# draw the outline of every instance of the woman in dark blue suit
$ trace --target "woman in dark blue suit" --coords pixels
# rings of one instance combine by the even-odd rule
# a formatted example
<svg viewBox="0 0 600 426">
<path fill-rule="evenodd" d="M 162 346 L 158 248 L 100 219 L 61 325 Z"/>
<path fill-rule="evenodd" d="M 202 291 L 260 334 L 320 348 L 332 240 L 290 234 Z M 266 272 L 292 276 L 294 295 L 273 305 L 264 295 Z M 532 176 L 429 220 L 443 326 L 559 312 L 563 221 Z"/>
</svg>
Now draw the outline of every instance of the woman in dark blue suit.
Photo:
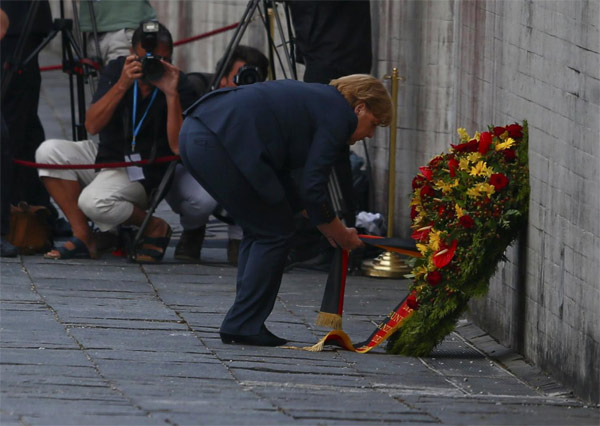
<svg viewBox="0 0 600 426">
<path fill-rule="evenodd" d="M 290 80 L 273 81 L 215 91 L 205 96 L 189 109 L 180 133 L 180 152 L 185 166 L 206 190 L 221 204 L 243 229 L 244 234 L 239 253 L 236 297 L 221 326 L 220 335 L 223 342 L 268 346 L 278 346 L 287 342 L 268 331 L 264 324 L 273 308 L 279 288 L 294 226 L 293 214 L 304 209 L 312 222 L 328 239 L 333 246 L 354 249 L 362 245 L 354 228 L 346 228 L 335 215 L 328 198 L 327 187 L 331 168 L 344 146 L 373 135 L 376 127 L 389 125 L 392 114 L 392 103 L 388 93 L 380 81 L 369 75 L 357 74 L 334 80 L 328 85 Z M 302 168 L 302 182 L 293 182 L 291 172 Z"/>
</svg>

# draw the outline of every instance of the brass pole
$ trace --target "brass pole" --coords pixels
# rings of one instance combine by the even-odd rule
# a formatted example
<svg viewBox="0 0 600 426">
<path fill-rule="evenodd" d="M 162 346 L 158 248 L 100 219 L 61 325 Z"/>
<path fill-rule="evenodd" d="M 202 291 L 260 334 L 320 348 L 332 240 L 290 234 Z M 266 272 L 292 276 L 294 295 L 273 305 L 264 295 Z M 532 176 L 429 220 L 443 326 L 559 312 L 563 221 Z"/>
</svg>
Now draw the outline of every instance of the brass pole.
<svg viewBox="0 0 600 426">
<path fill-rule="evenodd" d="M 398 69 L 394 67 L 391 76 L 386 76 L 386 78 L 391 78 L 392 88 L 392 93 L 393 109 L 390 130 L 389 161 L 389 177 L 388 202 L 387 237 L 393 237 L 394 233 L 395 196 L 396 163 L 396 148 L 397 126 L 397 112 L 398 90 L 398 81 L 399 83 Z"/>
<path fill-rule="evenodd" d="M 384 76 L 385 79 L 391 79 L 392 83 L 392 92 L 391 94 L 393 105 L 392 117 L 390 131 L 389 155 L 388 200 L 387 238 L 394 237 L 395 192 L 396 166 L 397 113 L 398 91 L 399 81 L 404 79 L 398 75 L 398 69 L 394 67 L 391 75 Z M 398 254 L 393 252 L 385 251 L 376 258 L 372 260 L 366 260 L 362 265 L 363 273 L 368 276 L 387 278 L 398 278 L 409 272 L 410 269 Z"/>
</svg>

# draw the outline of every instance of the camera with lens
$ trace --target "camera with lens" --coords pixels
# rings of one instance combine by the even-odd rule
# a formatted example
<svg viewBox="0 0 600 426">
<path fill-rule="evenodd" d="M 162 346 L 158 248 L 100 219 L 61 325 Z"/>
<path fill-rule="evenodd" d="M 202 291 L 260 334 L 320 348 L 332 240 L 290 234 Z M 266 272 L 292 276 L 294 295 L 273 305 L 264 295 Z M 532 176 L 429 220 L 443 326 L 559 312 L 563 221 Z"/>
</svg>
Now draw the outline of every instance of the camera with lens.
<svg viewBox="0 0 600 426">
<path fill-rule="evenodd" d="M 261 73 L 258 67 L 250 65 L 243 65 L 234 77 L 233 81 L 237 86 L 253 84 L 257 82 L 263 81 Z"/>
<path fill-rule="evenodd" d="M 158 43 L 158 39 L 159 23 L 155 21 L 148 21 L 143 23 L 142 30 L 141 46 L 146 52 L 146 56 L 141 59 L 143 77 L 149 81 L 156 81 L 161 78 L 164 72 L 163 64 L 161 62 L 160 58 L 155 56 L 153 52 Z"/>
</svg>

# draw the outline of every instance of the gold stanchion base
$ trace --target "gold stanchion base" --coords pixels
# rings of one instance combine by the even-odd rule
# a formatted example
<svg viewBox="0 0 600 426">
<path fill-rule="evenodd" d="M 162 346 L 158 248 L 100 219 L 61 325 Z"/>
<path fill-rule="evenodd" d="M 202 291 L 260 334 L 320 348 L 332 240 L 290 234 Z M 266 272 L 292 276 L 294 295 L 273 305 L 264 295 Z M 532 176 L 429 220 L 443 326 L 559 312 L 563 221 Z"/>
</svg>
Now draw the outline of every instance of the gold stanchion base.
<svg viewBox="0 0 600 426">
<path fill-rule="evenodd" d="M 406 274 L 410 273 L 411 269 L 401 257 L 399 254 L 393 252 L 385 251 L 376 258 L 371 260 L 367 260 L 362 263 L 361 268 L 364 274 L 371 277 L 394 278 L 401 278 Z"/>
</svg>

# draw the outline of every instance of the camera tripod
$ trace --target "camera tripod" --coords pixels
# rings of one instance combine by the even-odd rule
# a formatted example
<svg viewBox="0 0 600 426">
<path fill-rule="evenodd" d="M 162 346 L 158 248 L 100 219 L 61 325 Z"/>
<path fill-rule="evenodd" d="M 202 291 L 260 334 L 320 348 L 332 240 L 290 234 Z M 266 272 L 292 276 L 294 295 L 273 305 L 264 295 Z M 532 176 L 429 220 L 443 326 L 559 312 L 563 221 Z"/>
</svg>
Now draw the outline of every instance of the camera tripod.
<svg viewBox="0 0 600 426">
<path fill-rule="evenodd" d="M 39 3 L 34 1 L 30 6 L 26 19 L 23 32 L 19 38 L 14 57 L 5 64 L 7 72 L 2 84 L 2 96 L 4 97 L 7 91 L 14 73 L 28 64 L 59 34 L 61 35 L 62 57 L 62 70 L 69 75 L 70 104 L 73 140 L 77 141 L 88 138 L 84 125 L 86 105 L 84 88 L 85 78 L 95 73 L 96 70 L 91 62 L 84 59 L 83 53 L 77 42 L 73 33 L 73 20 L 64 18 L 64 10 L 63 1 L 60 0 L 60 19 L 55 19 L 53 23 L 53 29 L 39 45 L 23 61 L 24 48 L 27 40 L 31 33 L 32 25 L 38 9 Z M 77 108 L 75 104 L 75 97 L 77 101 Z"/>
<path fill-rule="evenodd" d="M 250 0 L 247 5 L 246 9 L 234 34 L 226 49 L 225 53 L 218 69 L 214 76 L 210 86 L 211 90 L 217 89 L 220 81 L 224 74 L 226 68 L 247 29 L 248 25 L 252 22 L 257 12 L 264 24 L 267 36 L 269 48 L 268 52 L 272 80 L 276 79 L 275 70 L 275 56 L 277 56 L 279 64 L 284 74 L 284 78 L 288 78 L 281 56 L 278 51 L 272 33 L 268 16 L 272 15 L 277 26 L 277 31 L 282 41 L 281 46 L 283 50 L 289 74 L 293 79 L 297 79 L 297 74 L 294 50 L 295 45 L 288 5 L 283 1 L 283 6 L 286 19 L 287 33 L 287 41 L 278 11 L 277 1 L 271 0 Z"/>
</svg>

